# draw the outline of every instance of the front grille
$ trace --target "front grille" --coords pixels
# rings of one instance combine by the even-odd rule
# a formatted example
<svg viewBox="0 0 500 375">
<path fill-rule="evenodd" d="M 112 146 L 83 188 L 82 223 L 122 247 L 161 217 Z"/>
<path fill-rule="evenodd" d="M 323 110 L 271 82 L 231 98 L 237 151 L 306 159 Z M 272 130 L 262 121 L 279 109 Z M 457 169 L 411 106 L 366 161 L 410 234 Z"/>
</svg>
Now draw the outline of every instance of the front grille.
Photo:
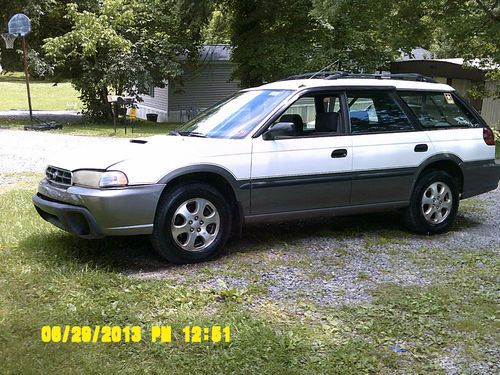
<svg viewBox="0 0 500 375">
<path fill-rule="evenodd" d="M 51 166 L 48 166 L 46 170 L 46 176 L 48 180 L 59 184 L 68 185 L 72 185 L 72 172 L 67 170 Z"/>
</svg>

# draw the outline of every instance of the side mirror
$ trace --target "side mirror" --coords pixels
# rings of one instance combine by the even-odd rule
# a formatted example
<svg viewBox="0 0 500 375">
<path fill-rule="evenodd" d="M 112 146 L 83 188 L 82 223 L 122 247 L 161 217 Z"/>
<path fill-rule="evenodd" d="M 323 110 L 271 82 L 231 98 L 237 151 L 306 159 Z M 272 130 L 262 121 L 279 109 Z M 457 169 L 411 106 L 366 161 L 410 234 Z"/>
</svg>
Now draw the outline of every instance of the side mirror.
<svg viewBox="0 0 500 375">
<path fill-rule="evenodd" d="M 294 123 L 292 122 L 278 122 L 270 128 L 264 133 L 263 134 L 263 139 L 266 140 L 274 140 L 282 136 L 292 136 L 296 134 L 295 129 Z"/>
</svg>

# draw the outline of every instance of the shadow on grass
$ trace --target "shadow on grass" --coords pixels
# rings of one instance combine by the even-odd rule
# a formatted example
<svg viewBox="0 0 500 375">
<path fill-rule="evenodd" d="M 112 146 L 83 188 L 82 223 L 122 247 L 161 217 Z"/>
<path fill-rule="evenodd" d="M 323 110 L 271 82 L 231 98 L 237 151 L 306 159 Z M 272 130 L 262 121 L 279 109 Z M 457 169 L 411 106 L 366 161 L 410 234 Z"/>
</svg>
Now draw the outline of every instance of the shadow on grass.
<svg viewBox="0 0 500 375">
<path fill-rule="evenodd" d="M 172 266 L 160 258 L 153 249 L 147 236 L 108 237 L 100 240 L 84 240 L 62 231 L 57 231 L 50 234 L 34 234 L 19 243 L 18 249 L 43 262 L 48 262 L 54 264 L 86 264 L 111 271 L 118 272 L 125 272 L 129 270 L 142 270 L 149 271 Z"/>
<path fill-rule="evenodd" d="M 280 223 L 247 225 L 241 238 L 233 237 L 229 242 L 222 258 L 217 258 L 212 262 L 229 261 L 233 255 L 240 253 L 255 253 L 269 251 L 272 247 L 286 245 L 287 251 L 300 252 L 300 240 L 322 237 L 343 240 L 358 238 L 370 238 L 379 236 L 390 241 L 417 241 L 428 236 L 413 234 L 407 231 L 398 212 L 385 212 L 367 215 L 321 218 L 311 220 Z M 164 261 L 153 249 L 147 236 L 111 237 L 100 240 L 84 240 L 62 232 L 33 235 L 20 242 L 19 249 L 45 262 L 81 265 L 87 264 L 111 271 L 124 273 L 151 272 L 166 270 L 175 266 Z M 459 215 L 457 222 L 451 232 L 457 232 L 481 225 L 478 221 Z"/>
</svg>

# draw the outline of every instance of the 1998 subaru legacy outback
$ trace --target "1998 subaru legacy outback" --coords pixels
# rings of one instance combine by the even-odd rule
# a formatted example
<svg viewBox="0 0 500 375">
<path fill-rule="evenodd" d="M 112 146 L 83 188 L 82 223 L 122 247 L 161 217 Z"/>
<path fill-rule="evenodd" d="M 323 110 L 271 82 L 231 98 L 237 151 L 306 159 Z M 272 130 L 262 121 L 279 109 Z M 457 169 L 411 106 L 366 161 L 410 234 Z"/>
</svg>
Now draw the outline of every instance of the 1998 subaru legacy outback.
<svg viewBox="0 0 500 375">
<path fill-rule="evenodd" d="M 335 72 L 313 77 L 305 75 L 241 91 L 210 108 L 169 135 L 126 141 L 116 150 L 89 151 L 75 159 L 62 160 L 49 166 L 33 200 L 40 216 L 58 227 L 84 238 L 96 238 L 115 235 L 151 235 L 152 244 L 160 255 L 175 264 L 201 261 L 214 256 L 222 250 L 231 232 L 239 231 L 244 223 L 272 220 L 298 219 L 316 215 L 339 215 L 390 209 L 404 209 L 404 218 L 409 228 L 417 233 L 436 234 L 448 230 L 454 222 L 460 200 L 495 189 L 500 178 L 500 166 L 495 163 L 495 145 L 493 132 L 475 110 L 456 94 L 454 88 L 417 75 L 358 75 Z"/>
</svg>

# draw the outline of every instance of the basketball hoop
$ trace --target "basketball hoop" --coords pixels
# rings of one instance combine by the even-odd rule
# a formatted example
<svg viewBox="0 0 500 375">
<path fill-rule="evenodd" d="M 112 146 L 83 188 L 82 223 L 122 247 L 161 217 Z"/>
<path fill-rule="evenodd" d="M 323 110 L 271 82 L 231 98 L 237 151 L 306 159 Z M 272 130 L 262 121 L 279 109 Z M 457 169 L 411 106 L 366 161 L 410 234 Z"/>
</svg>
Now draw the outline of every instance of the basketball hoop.
<svg viewBox="0 0 500 375">
<path fill-rule="evenodd" d="M 2 33 L 1 36 L 3 39 L 5 43 L 7 49 L 13 49 L 14 43 L 17 36 L 16 34 L 6 33 Z"/>
</svg>

